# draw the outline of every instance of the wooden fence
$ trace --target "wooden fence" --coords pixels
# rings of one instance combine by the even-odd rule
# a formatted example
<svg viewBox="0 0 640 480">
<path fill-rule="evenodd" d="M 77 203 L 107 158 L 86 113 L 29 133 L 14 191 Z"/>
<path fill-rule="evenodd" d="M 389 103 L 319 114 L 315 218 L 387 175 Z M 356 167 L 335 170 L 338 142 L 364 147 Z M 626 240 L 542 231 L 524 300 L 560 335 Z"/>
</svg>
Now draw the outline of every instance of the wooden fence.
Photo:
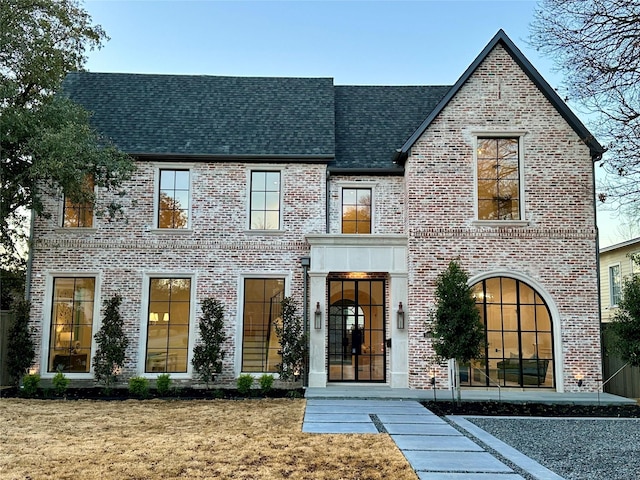
<svg viewBox="0 0 640 480">
<path fill-rule="evenodd" d="M 610 377 L 620 370 L 626 363 L 608 350 L 607 346 L 611 340 L 611 335 L 605 325 L 602 332 L 603 338 L 603 362 L 604 382 L 611 378 L 604 387 L 605 392 L 630 398 L 640 398 L 640 367 L 625 366 L 614 378 Z"/>
</svg>

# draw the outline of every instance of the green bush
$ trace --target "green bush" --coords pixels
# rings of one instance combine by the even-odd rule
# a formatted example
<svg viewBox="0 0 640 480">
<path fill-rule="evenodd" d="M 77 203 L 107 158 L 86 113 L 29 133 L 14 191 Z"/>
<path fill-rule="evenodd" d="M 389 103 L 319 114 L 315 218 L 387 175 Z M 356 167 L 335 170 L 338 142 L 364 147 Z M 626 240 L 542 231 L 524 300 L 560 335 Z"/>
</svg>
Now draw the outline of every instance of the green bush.
<svg viewBox="0 0 640 480">
<path fill-rule="evenodd" d="M 66 392 L 70 382 L 68 378 L 64 374 L 64 373 L 59 371 L 55 375 L 52 380 L 52 384 L 54 388 L 55 393 L 59 396 L 63 396 Z"/>
<path fill-rule="evenodd" d="M 244 396 L 248 396 L 254 381 L 254 377 L 249 374 L 241 374 L 237 379 L 237 389 L 240 394 Z"/>
<path fill-rule="evenodd" d="M 36 395 L 38 391 L 41 378 L 39 374 L 28 374 L 23 376 L 22 394 L 27 397 L 32 397 Z"/>
<path fill-rule="evenodd" d="M 273 386 L 274 379 L 273 375 L 269 374 L 263 374 L 259 379 L 260 388 L 262 393 L 266 395 L 272 390 Z"/>
<path fill-rule="evenodd" d="M 172 381 L 169 374 L 159 374 L 156 380 L 156 387 L 158 395 L 165 396 L 169 393 L 171 386 Z"/>
<path fill-rule="evenodd" d="M 128 384 L 129 393 L 139 398 L 147 398 L 149 395 L 149 383 L 148 379 L 139 376 L 135 376 L 130 378 Z"/>
<path fill-rule="evenodd" d="M 287 393 L 287 397 L 293 399 L 303 398 L 302 394 L 297 390 L 289 390 Z"/>
</svg>

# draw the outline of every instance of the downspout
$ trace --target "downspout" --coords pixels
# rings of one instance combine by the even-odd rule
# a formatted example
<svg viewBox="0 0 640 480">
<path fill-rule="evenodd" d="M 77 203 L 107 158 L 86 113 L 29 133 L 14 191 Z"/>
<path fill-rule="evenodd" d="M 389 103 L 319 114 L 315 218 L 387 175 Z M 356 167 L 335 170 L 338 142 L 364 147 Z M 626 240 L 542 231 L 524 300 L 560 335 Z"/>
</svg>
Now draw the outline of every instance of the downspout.
<svg viewBox="0 0 640 480">
<path fill-rule="evenodd" d="M 330 218 L 330 172 L 328 168 L 326 170 L 326 195 L 325 218 L 325 233 L 330 234 L 330 224 L 329 226 Z"/>
</svg>

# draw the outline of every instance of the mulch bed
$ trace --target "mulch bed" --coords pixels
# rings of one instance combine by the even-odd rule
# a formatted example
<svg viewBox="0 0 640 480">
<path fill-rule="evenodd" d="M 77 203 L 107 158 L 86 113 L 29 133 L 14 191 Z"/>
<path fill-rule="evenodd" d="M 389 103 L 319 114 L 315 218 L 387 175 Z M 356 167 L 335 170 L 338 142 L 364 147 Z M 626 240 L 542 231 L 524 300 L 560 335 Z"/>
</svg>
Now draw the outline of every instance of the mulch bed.
<svg viewBox="0 0 640 480">
<path fill-rule="evenodd" d="M 463 402 L 459 403 L 442 401 L 435 402 L 431 401 L 425 401 L 420 403 L 438 416 L 453 415 L 509 416 L 563 417 L 611 417 L 640 418 L 640 405 L 598 405 L 564 404 L 524 403 L 497 402 L 493 401 L 487 402 Z"/>
<path fill-rule="evenodd" d="M 249 395 L 242 395 L 234 388 L 214 388 L 210 389 L 186 388 L 175 388 L 165 395 L 159 395 L 155 389 L 150 389 L 149 394 L 145 399 L 189 400 L 225 399 L 269 398 L 301 398 L 305 395 L 302 388 L 285 389 L 275 388 L 264 395 L 259 389 L 253 389 Z M 108 392 L 99 387 L 85 387 L 81 388 L 68 388 L 63 396 L 59 396 L 51 389 L 39 389 L 38 393 L 30 398 L 44 399 L 89 400 L 97 400 L 114 401 L 140 398 L 129 392 L 127 388 L 115 388 Z M 0 397 L 11 398 L 27 398 L 18 388 L 8 388 L 0 391 Z"/>
</svg>

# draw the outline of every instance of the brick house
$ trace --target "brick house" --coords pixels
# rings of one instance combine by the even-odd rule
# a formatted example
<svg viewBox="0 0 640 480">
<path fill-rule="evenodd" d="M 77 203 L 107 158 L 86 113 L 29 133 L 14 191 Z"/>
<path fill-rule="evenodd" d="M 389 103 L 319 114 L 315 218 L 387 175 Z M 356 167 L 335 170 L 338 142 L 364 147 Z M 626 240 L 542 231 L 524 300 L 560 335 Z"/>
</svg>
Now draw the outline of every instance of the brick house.
<svg viewBox="0 0 640 480">
<path fill-rule="evenodd" d="M 453 86 L 334 86 L 332 78 L 266 78 L 78 73 L 67 76 L 64 92 L 93 112 L 94 127 L 137 160 L 138 170 L 126 188 L 125 222 L 104 222 L 89 205 L 75 205 L 62 198 L 48 198 L 49 218 L 36 218 L 31 263 L 32 319 L 38 338 L 37 366 L 45 379 L 61 367 L 70 378 L 92 379 L 91 363 L 103 300 L 118 291 L 123 297 L 122 311 L 130 344 L 123 376 L 138 374 L 154 379 L 161 371 L 188 383 L 193 377 L 191 361 L 202 299 L 213 296 L 226 306 L 226 355 L 221 380 L 231 381 L 241 373 L 273 372 L 279 356 L 273 329 L 282 297 L 294 297 L 308 326 L 310 354 L 308 385 L 316 387 L 335 382 L 388 384 L 392 388 L 430 388 L 433 377 L 438 389 L 449 385 L 447 368 L 434 363 L 428 321 L 436 276 L 456 257 L 468 272 L 486 327 L 488 346 L 484 359 L 462 369 L 463 386 L 577 390 L 576 376 L 584 377 L 583 390 L 595 390 L 601 369 L 593 166 L 604 150 L 511 41 L 501 30 Z"/>
</svg>

